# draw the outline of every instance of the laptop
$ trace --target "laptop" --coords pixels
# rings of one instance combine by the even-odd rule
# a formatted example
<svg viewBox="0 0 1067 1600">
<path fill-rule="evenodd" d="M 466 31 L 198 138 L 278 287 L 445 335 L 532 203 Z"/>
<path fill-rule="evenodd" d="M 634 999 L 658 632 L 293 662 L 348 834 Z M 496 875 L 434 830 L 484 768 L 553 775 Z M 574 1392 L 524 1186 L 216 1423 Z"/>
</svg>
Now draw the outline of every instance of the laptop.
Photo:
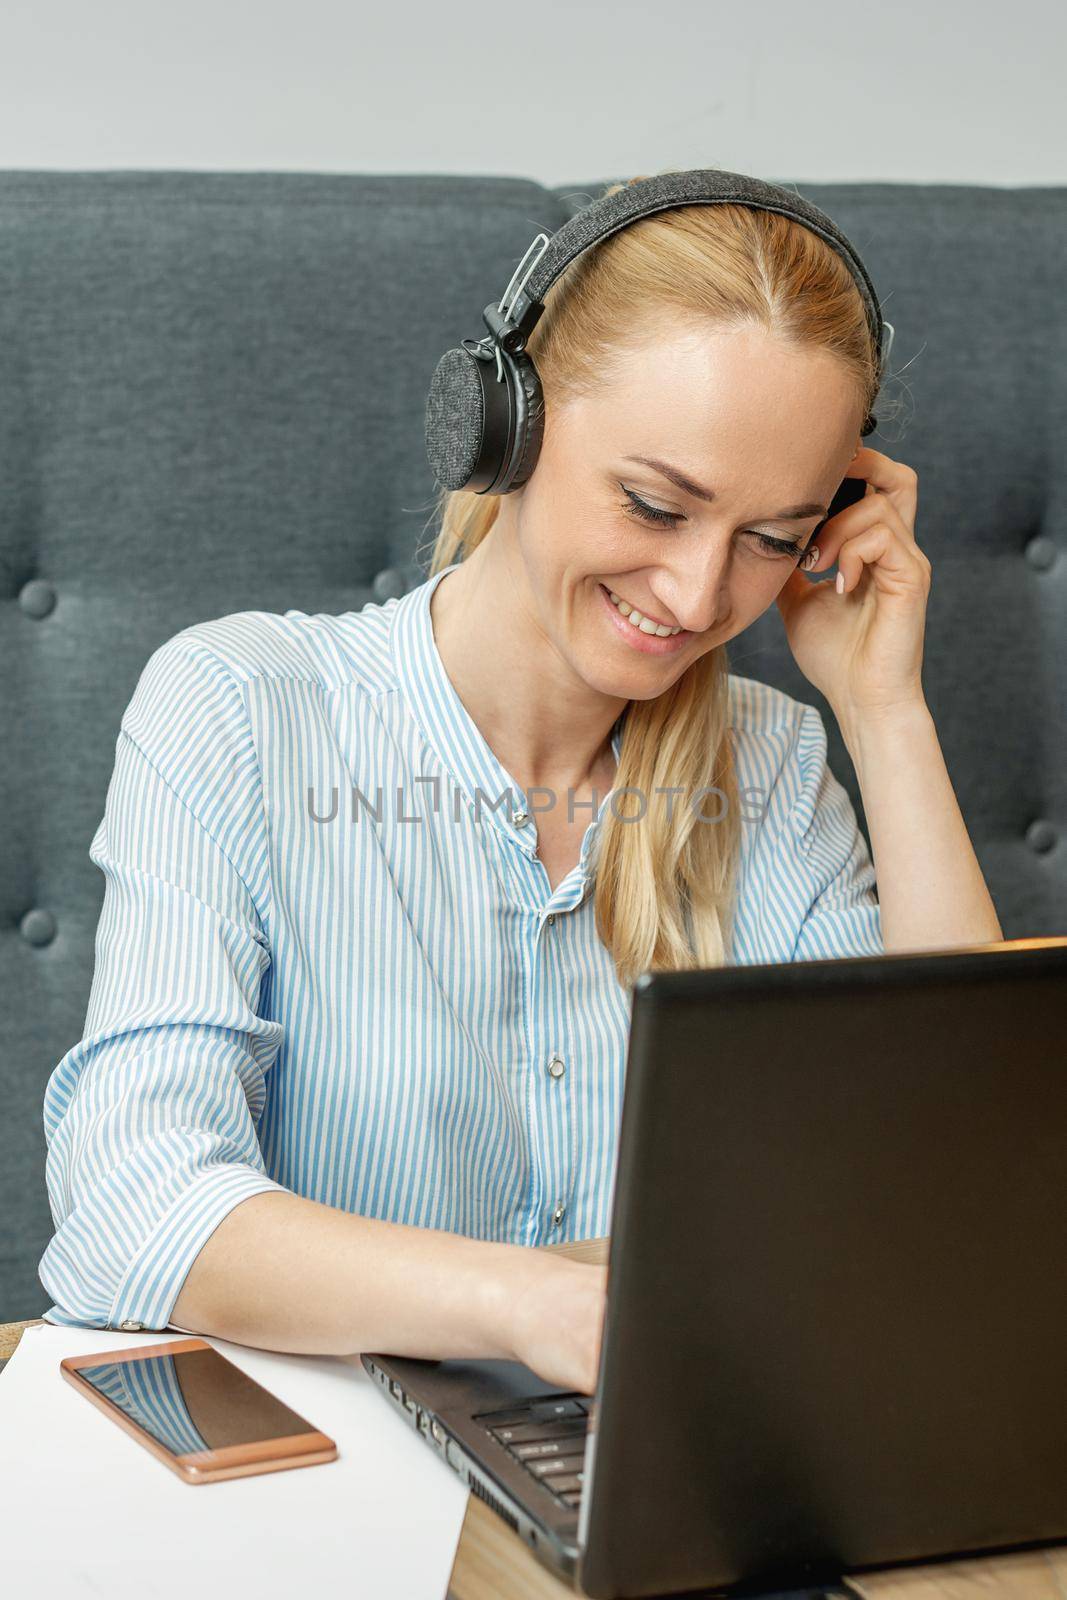
<svg viewBox="0 0 1067 1600">
<path fill-rule="evenodd" d="M 632 992 L 626 1080 L 611 1204 L 608 1300 L 595 1396 L 561 1392 L 518 1362 L 361 1356 L 366 1370 L 420 1435 L 570 1588 L 593 1597 L 634 1597 L 709 1590 L 738 1595 L 836 1586 L 851 1572 L 1067 1540 L 1067 938 L 1010 940 L 966 949 L 642 975 Z"/>
</svg>

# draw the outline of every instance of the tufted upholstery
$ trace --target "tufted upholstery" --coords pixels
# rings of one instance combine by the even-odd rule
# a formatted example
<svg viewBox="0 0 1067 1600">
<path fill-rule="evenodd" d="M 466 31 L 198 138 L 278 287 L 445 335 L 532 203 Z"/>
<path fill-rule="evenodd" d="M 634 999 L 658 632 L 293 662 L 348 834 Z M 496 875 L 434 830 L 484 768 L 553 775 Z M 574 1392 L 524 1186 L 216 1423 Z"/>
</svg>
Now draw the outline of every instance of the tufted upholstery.
<svg viewBox="0 0 1067 1600">
<path fill-rule="evenodd" d="M 421 442 L 424 399 L 435 362 L 448 345 L 481 331 L 480 308 L 501 291 L 530 239 L 599 191 L 600 182 L 548 190 L 523 179 L 279 174 L 0 172 L 0 760 L 3 849 L 0 920 L 0 1319 L 35 1316 L 47 1305 L 35 1268 L 52 1229 L 43 1180 L 42 1094 L 49 1071 L 82 1033 L 103 882 L 86 853 L 102 812 L 120 718 L 150 652 L 184 625 L 245 609 L 343 611 L 402 592 L 422 576 L 414 557 L 429 534 L 433 485 Z M 894 366 L 907 365 L 913 420 L 866 441 L 908 461 L 920 472 L 919 536 L 934 562 L 925 683 L 964 813 L 1009 935 L 1067 932 L 1067 522 L 1065 314 L 1059 280 L 1067 233 L 1067 190 L 874 185 L 804 185 L 863 252 L 895 330 Z M 791 663 L 776 609 L 734 644 L 732 667 L 825 708 Z M 859 806 L 854 776 L 830 718 L 831 762 Z"/>
</svg>

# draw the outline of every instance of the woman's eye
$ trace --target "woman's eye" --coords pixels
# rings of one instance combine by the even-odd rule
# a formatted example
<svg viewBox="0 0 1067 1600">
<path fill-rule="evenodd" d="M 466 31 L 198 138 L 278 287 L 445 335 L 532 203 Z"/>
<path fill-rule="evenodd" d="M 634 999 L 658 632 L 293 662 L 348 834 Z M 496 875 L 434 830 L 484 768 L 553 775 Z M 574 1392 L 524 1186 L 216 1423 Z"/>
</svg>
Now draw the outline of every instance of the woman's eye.
<svg viewBox="0 0 1067 1600">
<path fill-rule="evenodd" d="M 685 519 L 682 513 L 670 513 L 658 507 L 652 506 L 631 490 L 620 484 L 619 486 L 628 498 L 620 509 L 649 523 L 672 526 Z"/>
<path fill-rule="evenodd" d="M 619 486 L 628 499 L 620 508 L 625 512 L 650 524 L 672 526 L 686 519 L 683 513 L 672 513 L 648 503 L 620 482 Z M 775 557 L 797 557 L 802 553 L 800 543 L 794 540 L 778 539 L 757 530 L 745 530 L 755 541 L 764 554 Z"/>
<path fill-rule="evenodd" d="M 777 539 L 756 530 L 747 530 L 766 554 L 779 557 L 784 556 L 798 557 L 801 552 L 801 547 L 798 541 Z"/>
</svg>

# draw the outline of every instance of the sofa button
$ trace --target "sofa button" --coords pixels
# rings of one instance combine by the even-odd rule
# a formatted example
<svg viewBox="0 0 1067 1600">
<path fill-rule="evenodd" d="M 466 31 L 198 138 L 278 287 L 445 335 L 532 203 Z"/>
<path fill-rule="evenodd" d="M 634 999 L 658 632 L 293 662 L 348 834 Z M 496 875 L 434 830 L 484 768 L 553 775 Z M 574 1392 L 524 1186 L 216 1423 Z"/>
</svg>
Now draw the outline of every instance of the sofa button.
<svg viewBox="0 0 1067 1600">
<path fill-rule="evenodd" d="M 1025 548 L 1025 558 L 1032 568 L 1039 571 L 1046 571 L 1052 567 L 1055 562 L 1057 554 L 1056 546 L 1052 539 L 1039 535 L 1030 539 Z"/>
<path fill-rule="evenodd" d="M 391 598 L 399 598 L 405 593 L 403 576 L 397 568 L 391 567 L 382 570 L 375 576 L 372 586 L 372 591 L 377 602 L 382 603 Z"/>
<path fill-rule="evenodd" d="M 1055 827 L 1048 821 L 1044 819 L 1039 819 L 1031 823 L 1026 833 L 1026 843 L 1034 853 L 1045 854 L 1053 848 L 1057 841 L 1057 833 Z"/>
<path fill-rule="evenodd" d="M 56 605 L 56 591 L 52 584 L 44 580 L 34 579 L 24 584 L 18 595 L 18 604 L 25 614 L 35 619 L 41 619 L 49 615 Z"/>
<path fill-rule="evenodd" d="M 26 942 L 32 946 L 41 947 L 48 945 L 56 936 L 57 928 L 55 920 L 51 913 L 42 908 L 34 908 L 24 914 L 20 922 L 20 931 Z"/>
</svg>

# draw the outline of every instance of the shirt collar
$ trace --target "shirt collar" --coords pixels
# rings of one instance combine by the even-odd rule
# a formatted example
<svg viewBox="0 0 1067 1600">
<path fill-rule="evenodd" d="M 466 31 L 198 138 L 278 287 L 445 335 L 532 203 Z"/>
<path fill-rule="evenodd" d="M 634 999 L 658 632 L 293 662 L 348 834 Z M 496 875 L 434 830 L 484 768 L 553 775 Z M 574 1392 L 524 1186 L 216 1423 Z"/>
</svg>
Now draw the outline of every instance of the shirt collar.
<svg viewBox="0 0 1067 1600">
<path fill-rule="evenodd" d="M 433 633 L 430 601 L 438 582 L 462 563 L 455 561 L 397 599 L 391 629 L 391 649 L 395 676 L 414 718 L 431 748 L 472 805 L 480 788 L 479 815 L 528 858 L 536 859 L 536 824 L 533 818 L 517 826 L 511 818 L 525 814 L 526 798 L 519 784 L 502 766 L 464 706 L 444 668 Z M 584 877 L 597 830 L 591 828 L 584 837 L 579 864 Z M 612 731 L 611 744 L 617 762 L 619 757 L 623 712 Z M 599 825 L 607 802 L 604 796 L 595 815 L 589 810 L 590 819 Z M 505 796 L 504 803 L 493 809 L 500 796 Z M 451 802 L 441 797 L 442 808 Z"/>
</svg>

